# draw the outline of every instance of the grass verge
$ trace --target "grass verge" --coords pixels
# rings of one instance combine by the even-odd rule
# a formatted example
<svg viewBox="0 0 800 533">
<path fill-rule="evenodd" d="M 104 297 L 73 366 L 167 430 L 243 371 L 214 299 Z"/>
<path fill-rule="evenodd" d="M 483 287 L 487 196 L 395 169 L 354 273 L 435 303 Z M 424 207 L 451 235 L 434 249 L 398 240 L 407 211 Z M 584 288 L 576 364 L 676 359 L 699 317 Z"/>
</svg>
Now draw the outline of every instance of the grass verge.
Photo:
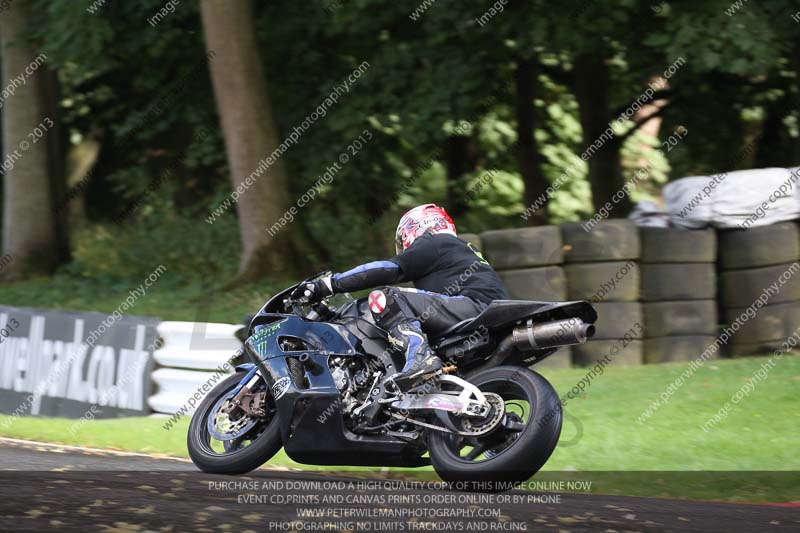
<svg viewBox="0 0 800 533">
<path fill-rule="evenodd" d="M 269 297 L 291 283 L 255 283 L 239 286 L 233 289 L 223 289 L 221 284 L 204 283 L 199 281 L 174 281 L 166 276 L 148 288 L 145 296 L 136 300 L 128 315 L 155 316 L 165 320 L 235 323 L 241 323 L 244 316 L 256 313 Z M 3 305 L 25 307 L 108 313 L 113 312 L 129 294 L 143 282 L 144 278 L 126 282 L 118 281 L 101 284 L 94 280 L 78 278 L 66 275 L 58 275 L 51 277 L 41 277 L 10 284 L 0 284 L 0 301 Z"/>
</svg>

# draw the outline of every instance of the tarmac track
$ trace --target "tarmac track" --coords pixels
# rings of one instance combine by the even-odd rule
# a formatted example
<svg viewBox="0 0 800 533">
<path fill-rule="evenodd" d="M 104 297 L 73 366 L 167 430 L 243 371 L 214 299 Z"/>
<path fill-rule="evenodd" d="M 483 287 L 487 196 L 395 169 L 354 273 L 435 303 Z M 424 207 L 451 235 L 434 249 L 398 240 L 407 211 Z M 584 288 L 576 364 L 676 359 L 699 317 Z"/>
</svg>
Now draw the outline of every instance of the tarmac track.
<svg viewBox="0 0 800 533">
<path fill-rule="evenodd" d="M 201 532 L 282 531 L 600 531 L 609 533 L 627 531 L 706 531 L 763 532 L 800 531 L 800 508 L 792 505 L 758 505 L 565 493 L 557 494 L 516 491 L 504 494 L 517 502 L 499 502 L 496 495 L 481 495 L 491 501 L 474 504 L 458 500 L 472 495 L 421 486 L 402 491 L 364 486 L 365 479 L 338 475 L 263 469 L 244 477 L 217 476 L 199 473 L 189 461 L 52 445 L 0 438 L 0 531 L 197 531 Z M 431 513 L 425 516 L 388 517 L 380 512 L 410 513 L 423 508 Z M 269 503 L 270 498 L 291 495 L 296 500 L 290 504 Z M 328 517 L 298 518 L 300 512 L 328 512 Z M 340 505 L 311 503 L 325 496 L 338 500 Z M 391 500 L 392 494 L 418 502 L 405 504 Z M 492 516 L 463 516 L 481 511 Z M 277 490 L 282 485 L 295 484 L 290 490 Z M 444 516 L 449 513 L 461 513 L 460 517 Z"/>
</svg>

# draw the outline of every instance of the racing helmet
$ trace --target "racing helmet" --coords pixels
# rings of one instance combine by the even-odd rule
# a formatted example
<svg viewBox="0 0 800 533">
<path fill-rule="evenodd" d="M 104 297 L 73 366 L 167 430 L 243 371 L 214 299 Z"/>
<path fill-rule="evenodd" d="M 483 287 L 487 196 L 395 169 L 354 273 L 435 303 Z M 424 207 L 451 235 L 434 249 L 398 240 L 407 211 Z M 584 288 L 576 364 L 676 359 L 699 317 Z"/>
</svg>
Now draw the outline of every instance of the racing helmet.
<svg viewBox="0 0 800 533">
<path fill-rule="evenodd" d="M 397 227 L 395 243 L 397 255 L 406 249 L 419 237 L 429 231 L 433 233 L 448 233 L 456 236 L 456 227 L 453 221 L 444 208 L 440 207 L 435 204 L 425 204 L 413 208 L 405 213 L 401 218 Z"/>
</svg>

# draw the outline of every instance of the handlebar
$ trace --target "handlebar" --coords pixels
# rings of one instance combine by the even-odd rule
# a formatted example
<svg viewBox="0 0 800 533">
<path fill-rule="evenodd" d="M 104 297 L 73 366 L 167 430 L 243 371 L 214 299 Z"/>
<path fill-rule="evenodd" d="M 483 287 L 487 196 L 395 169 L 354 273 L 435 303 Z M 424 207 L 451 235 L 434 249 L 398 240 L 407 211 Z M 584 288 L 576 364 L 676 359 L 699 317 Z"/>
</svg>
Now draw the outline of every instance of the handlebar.
<svg viewBox="0 0 800 533">
<path fill-rule="evenodd" d="M 307 296 L 301 299 L 296 299 L 288 298 L 284 299 L 284 306 L 287 311 L 310 320 L 315 321 L 335 315 L 334 311 L 328 307 L 326 301 L 331 297 L 327 297 L 320 301 L 316 302 L 311 302 L 307 300 Z M 308 307 L 311 309 L 304 309 L 303 305 Z"/>
<path fill-rule="evenodd" d="M 326 319 L 336 314 L 336 312 L 328 306 L 328 302 L 334 295 L 327 296 L 318 301 L 310 301 L 314 293 L 308 289 L 303 290 L 303 295 L 299 298 L 292 298 L 292 293 L 297 289 L 292 289 L 283 300 L 284 309 L 290 312 L 313 320 L 317 320 L 321 318 Z M 312 283 L 322 277 L 331 274 L 328 270 L 315 275 L 297 284 L 295 287 L 299 287 L 308 284 Z M 311 308 L 311 312 L 307 313 L 302 307 L 307 306 Z"/>
</svg>

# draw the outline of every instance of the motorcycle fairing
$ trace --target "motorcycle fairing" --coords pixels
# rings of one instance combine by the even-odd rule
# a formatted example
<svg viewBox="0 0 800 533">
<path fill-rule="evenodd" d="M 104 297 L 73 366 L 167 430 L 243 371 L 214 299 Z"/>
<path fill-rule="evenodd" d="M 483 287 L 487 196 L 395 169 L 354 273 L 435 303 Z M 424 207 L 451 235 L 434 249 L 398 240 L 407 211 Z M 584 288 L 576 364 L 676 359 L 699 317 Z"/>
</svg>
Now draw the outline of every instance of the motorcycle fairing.
<svg viewBox="0 0 800 533">
<path fill-rule="evenodd" d="M 394 437 L 379 435 L 358 435 L 351 432 L 344 426 L 341 405 L 340 393 L 331 376 L 328 360 L 331 356 L 355 357 L 362 356 L 357 349 L 358 339 L 342 325 L 307 321 L 294 315 L 264 314 L 262 324 L 253 326 L 255 333 L 247 340 L 245 352 L 249 357 L 258 359 L 268 374 L 264 377 L 270 387 L 283 378 L 281 394 L 275 401 L 285 451 L 290 458 L 301 463 L 325 465 L 394 466 L 423 466 L 429 464 L 418 448 Z M 282 351 L 278 339 L 285 336 L 303 340 L 310 349 L 295 351 Z M 251 369 L 257 363 L 253 362 L 239 367 Z"/>
<path fill-rule="evenodd" d="M 293 353 L 282 350 L 278 342 L 281 337 L 293 337 L 303 341 L 312 349 L 296 351 L 297 353 L 318 352 L 329 354 L 352 355 L 356 353 L 357 338 L 346 329 L 336 324 L 321 322 L 314 322 L 305 320 L 295 315 L 271 313 L 257 316 L 254 322 L 259 319 L 260 323 L 252 327 L 254 331 L 246 341 L 254 351 L 264 359 L 279 357 Z"/>
</svg>

